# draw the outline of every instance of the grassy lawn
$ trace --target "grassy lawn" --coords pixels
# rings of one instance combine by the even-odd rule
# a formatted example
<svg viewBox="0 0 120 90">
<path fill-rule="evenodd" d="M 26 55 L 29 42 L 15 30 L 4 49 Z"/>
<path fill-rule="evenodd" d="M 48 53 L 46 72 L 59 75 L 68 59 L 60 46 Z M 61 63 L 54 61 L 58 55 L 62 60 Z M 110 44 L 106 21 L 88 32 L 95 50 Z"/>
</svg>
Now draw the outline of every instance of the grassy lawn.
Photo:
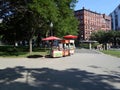
<svg viewBox="0 0 120 90">
<path fill-rule="evenodd" d="M 120 58 L 120 51 L 114 50 L 102 50 L 104 51 L 100 51 L 102 52 L 106 54 L 107 54 L 118 57 Z"/>
<path fill-rule="evenodd" d="M 48 54 L 49 49 L 41 48 L 37 47 L 33 47 L 33 52 L 31 53 L 29 53 L 29 47 L 20 47 L 6 46 L 0 46 L 0 57 L 31 57 L 35 58 L 44 56 Z"/>
</svg>

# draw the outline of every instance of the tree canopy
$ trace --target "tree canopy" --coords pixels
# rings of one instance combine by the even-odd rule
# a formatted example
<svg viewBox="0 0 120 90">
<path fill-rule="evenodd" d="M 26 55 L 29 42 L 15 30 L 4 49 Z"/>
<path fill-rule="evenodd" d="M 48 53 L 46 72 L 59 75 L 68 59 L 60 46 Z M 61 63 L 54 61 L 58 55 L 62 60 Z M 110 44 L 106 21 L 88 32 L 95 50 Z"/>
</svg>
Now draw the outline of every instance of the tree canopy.
<svg viewBox="0 0 120 90">
<path fill-rule="evenodd" d="M 100 31 L 92 33 L 91 35 L 91 39 L 94 40 L 98 41 L 100 43 L 114 43 L 112 44 L 116 46 L 116 44 L 119 44 L 120 46 L 120 31 L 117 31 L 111 30 L 107 32 L 100 30 Z"/>
<path fill-rule="evenodd" d="M 1 6 L 0 13 L 0 18 L 4 19 L 3 20 L 2 25 L 0 25 L 0 31 L 2 35 L 3 39 L 9 42 L 14 42 L 23 40 L 27 40 L 31 41 L 33 37 L 39 35 L 39 39 L 41 37 L 45 37 L 50 35 L 50 28 L 51 30 L 50 24 L 52 21 L 53 25 L 53 29 L 52 27 L 53 33 L 53 35 L 62 37 L 63 36 L 67 34 L 77 34 L 78 21 L 77 20 L 74 16 L 74 11 L 73 9 L 77 0 L 3 0 L 1 1 L 0 2 L 0 8 Z"/>
<path fill-rule="evenodd" d="M 53 34 L 58 36 L 62 36 L 68 34 L 77 34 L 77 28 L 78 22 L 74 16 L 74 14 L 73 9 L 77 0 L 2 0 L 4 1 L 0 1 L 1 10 L 0 15 L 1 15 L 0 17 L 3 18 L 4 28 L 5 26 L 4 31 L 2 27 L 1 32 L 5 32 L 1 34 L 3 34 L 6 40 L 8 40 L 8 38 L 11 38 L 12 41 L 12 38 L 17 37 L 16 40 L 20 40 L 24 38 L 25 34 L 30 38 L 33 37 L 36 32 L 42 32 L 42 37 L 48 36 L 50 32 L 50 24 L 52 21 L 53 25 Z M 19 34 L 22 33 L 20 36 L 22 37 L 19 37 Z M 12 37 L 13 36 L 15 37 Z"/>
</svg>

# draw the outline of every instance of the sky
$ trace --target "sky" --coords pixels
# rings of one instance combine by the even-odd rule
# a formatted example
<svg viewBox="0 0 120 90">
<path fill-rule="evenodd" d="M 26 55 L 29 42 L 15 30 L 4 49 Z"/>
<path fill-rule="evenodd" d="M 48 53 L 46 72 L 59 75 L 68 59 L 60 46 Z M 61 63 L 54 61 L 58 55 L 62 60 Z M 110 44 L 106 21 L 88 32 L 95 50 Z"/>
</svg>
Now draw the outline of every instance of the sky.
<svg viewBox="0 0 120 90">
<path fill-rule="evenodd" d="M 76 3 L 76 6 L 74 10 L 79 10 L 83 8 L 84 7 L 86 9 L 90 9 L 88 10 L 94 11 L 98 13 L 109 15 L 112 11 L 113 13 L 113 9 L 114 11 L 116 7 L 120 4 L 120 0 L 78 0 L 78 3 Z"/>
</svg>

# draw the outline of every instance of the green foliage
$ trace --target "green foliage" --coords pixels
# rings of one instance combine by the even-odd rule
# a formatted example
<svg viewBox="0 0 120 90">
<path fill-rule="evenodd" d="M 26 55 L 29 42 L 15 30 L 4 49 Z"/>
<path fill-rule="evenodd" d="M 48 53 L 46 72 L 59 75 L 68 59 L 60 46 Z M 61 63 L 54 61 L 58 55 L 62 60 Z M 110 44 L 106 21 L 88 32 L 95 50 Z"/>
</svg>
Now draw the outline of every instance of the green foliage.
<svg viewBox="0 0 120 90">
<path fill-rule="evenodd" d="M 35 36 L 39 37 L 37 38 L 39 39 L 50 35 L 50 23 L 52 22 L 54 25 L 53 29 L 52 27 L 53 33 L 54 35 L 58 36 L 62 36 L 68 34 L 75 34 L 77 33 L 77 29 L 78 23 L 75 17 L 74 16 L 73 10 L 72 8 L 74 7 L 76 0 L 8 0 L 4 1 L 0 1 L 3 3 L 0 3 L 0 4 L 2 8 L 0 13 L 2 18 L 3 18 L 3 23 L 5 28 L 1 28 L 4 29 L 1 31 L 3 36 L 3 40 L 11 43 L 12 44 L 19 41 L 25 40 L 29 40 L 30 50 L 31 53 L 32 51 L 32 38 Z"/>
<path fill-rule="evenodd" d="M 80 48 L 84 48 L 89 49 L 89 44 L 87 43 L 80 43 Z"/>
<path fill-rule="evenodd" d="M 107 43 L 112 42 L 115 46 L 117 42 L 119 45 L 120 43 L 120 31 L 114 31 L 112 30 L 107 32 L 103 31 L 99 31 L 91 34 L 91 39 L 94 40 L 98 41 L 100 43 Z"/>
<path fill-rule="evenodd" d="M 17 47 L 11 46 L 0 46 L 0 57 L 26 57 L 32 55 L 46 55 L 48 50 L 50 49 L 46 49 L 46 52 L 44 48 L 35 47 L 33 50 L 34 52 L 30 54 L 28 51 L 28 48 L 30 47 L 24 46 Z"/>
<path fill-rule="evenodd" d="M 89 49 L 89 43 L 80 43 L 80 46 L 78 47 L 83 48 Z M 94 49 L 98 47 L 96 46 L 100 44 L 96 42 L 97 43 L 92 43 L 92 48 L 94 48 Z"/>
<path fill-rule="evenodd" d="M 102 50 L 104 51 L 100 51 L 102 52 L 109 55 L 115 56 L 120 58 L 120 51 L 114 50 Z"/>
<path fill-rule="evenodd" d="M 53 22 L 57 21 L 58 13 L 58 9 L 57 11 L 56 5 L 53 0 L 33 0 L 32 3 L 29 4 L 29 8 L 33 11 L 37 12 L 40 16 L 41 17 L 43 17 L 46 21 L 50 22 L 53 21 Z"/>
<path fill-rule="evenodd" d="M 105 33 L 107 32 L 100 30 L 97 32 L 95 32 L 91 34 L 91 40 L 95 40 L 99 42 L 100 43 L 104 43 L 105 41 Z"/>
<path fill-rule="evenodd" d="M 97 49 L 97 45 L 99 45 L 99 43 L 97 41 L 96 43 L 92 43 L 92 48 Z"/>
<path fill-rule="evenodd" d="M 74 5 L 76 1 L 77 0 L 57 0 L 56 4 L 57 2 L 57 6 L 59 11 L 59 17 L 58 22 L 55 23 L 55 28 L 54 26 L 55 32 L 56 35 L 61 37 L 67 34 L 75 34 L 73 35 L 77 34 L 78 28 L 77 30 L 78 26 L 78 22 L 76 18 L 74 16 L 73 8 L 72 10 L 70 7 L 71 4 Z"/>
<path fill-rule="evenodd" d="M 26 39 L 24 36 L 27 36 L 27 40 L 28 39 L 32 38 L 35 34 L 36 35 L 40 34 L 41 37 L 44 37 L 49 35 L 50 31 L 50 25 L 51 21 L 54 25 L 53 28 L 53 34 L 56 36 L 63 36 L 67 34 L 77 34 L 77 28 L 78 22 L 74 16 L 74 14 L 73 9 L 77 0 L 7 0 L 1 3 L 0 4 L 2 7 L 1 15 L 3 19 L 5 25 L 3 31 L 4 29 L 4 39 L 10 42 L 11 39 L 13 42 L 21 40 Z M 5 14 L 6 13 L 8 14 Z"/>
</svg>

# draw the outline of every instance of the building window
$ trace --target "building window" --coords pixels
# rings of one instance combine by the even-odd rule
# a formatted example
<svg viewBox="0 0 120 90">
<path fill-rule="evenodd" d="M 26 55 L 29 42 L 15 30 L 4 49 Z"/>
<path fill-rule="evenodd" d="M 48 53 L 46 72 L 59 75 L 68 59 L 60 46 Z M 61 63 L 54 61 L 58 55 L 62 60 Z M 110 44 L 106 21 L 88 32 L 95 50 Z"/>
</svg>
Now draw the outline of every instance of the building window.
<svg viewBox="0 0 120 90">
<path fill-rule="evenodd" d="M 119 11 L 120 9 L 120 4 L 118 7 Z"/>
<path fill-rule="evenodd" d="M 80 16 L 80 19 L 83 19 L 83 16 Z"/>
</svg>

